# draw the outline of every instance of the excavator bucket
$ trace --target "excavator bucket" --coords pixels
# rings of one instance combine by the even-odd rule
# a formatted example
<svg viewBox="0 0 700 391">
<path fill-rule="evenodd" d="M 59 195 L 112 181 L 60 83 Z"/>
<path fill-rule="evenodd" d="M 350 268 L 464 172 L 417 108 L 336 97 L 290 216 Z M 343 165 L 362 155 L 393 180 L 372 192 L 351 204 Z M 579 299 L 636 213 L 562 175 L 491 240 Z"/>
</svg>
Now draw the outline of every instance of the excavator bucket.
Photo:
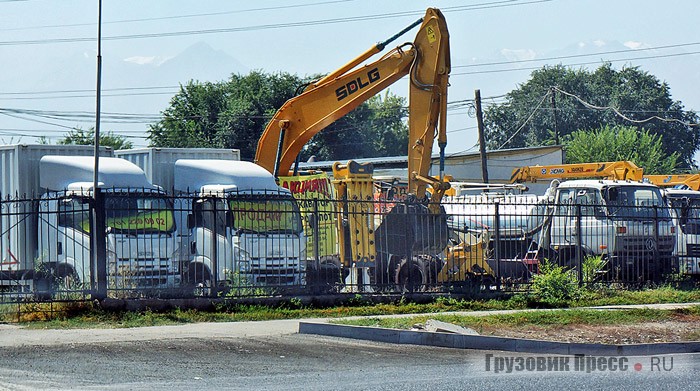
<svg viewBox="0 0 700 391">
<path fill-rule="evenodd" d="M 448 234 L 447 217 L 444 208 L 440 207 L 440 213 L 432 213 L 424 203 L 414 202 L 405 202 L 398 204 L 385 216 L 376 231 L 376 249 L 378 253 L 386 253 L 403 257 L 419 255 L 439 255 L 446 247 L 449 239 Z"/>
</svg>

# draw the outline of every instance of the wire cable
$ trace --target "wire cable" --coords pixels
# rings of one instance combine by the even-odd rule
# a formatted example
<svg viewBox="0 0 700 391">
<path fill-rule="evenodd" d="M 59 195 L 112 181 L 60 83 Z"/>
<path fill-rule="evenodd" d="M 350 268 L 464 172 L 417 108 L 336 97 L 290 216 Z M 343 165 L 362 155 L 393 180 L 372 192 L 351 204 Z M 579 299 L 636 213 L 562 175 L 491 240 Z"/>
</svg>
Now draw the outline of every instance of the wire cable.
<svg viewBox="0 0 700 391">
<path fill-rule="evenodd" d="M 621 112 L 617 108 L 610 106 L 596 106 L 584 100 L 575 94 L 564 91 L 557 87 L 552 87 L 552 89 L 566 96 L 573 98 L 586 107 L 592 109 L 602 111 L 613 111 L 618 116 L 629 122 L 637 124 L 643 124 L 653 120 L 657 120 L 669 123 L 679 123 L 685 126 L 693 127 L 700 126 L 698 123 L 691 123 L 672 118 L 663 118 L 655 115 L 645 119 L 639 120 L 635 120 L 628 117 Z"/>
<path fill-rule="evenodd" d="M 528 122 L 533 118 L 535 114 L 539 109 L 547 97 L 551 94 L 551 90 L 548 90 L 546 94 L 542 98 L 537 105 L 532 111 L 528 117 L 520 126 L 511 137 L 498 148 L 496 150 L 503 149 L 515 136 L 519 134 Z"/>
</svg>

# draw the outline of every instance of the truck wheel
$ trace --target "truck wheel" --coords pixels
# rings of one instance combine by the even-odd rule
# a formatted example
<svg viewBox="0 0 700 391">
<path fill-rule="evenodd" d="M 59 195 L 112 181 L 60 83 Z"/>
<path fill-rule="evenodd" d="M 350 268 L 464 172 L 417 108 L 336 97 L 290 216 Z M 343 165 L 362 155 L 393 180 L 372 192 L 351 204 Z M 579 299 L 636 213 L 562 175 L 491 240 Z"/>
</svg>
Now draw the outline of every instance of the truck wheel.
<svg viewBox="0 0 700 391">
<path fill-rule="evenodd" d="M 189 296 L 198 297 L 207 297 L 211 295 L 212 291 L 212 283 L 209 271 L 204 265 L 198 264 L 196 265 L 191 265 L 186 274 L 184 280 L 184 293 Z"/>
<path fill-rule="evenodd" d="M 59 266 L 55 277 L 54 278 L 54 283 L 56 286 L 56 290 L 71 291 L 78 289 L 80 284 L 80 280 L 77 274 L 71 267 L 65 266 Z"/>
<path fill-rule="evenodd" d="M 426 267 L 423 261 L 419 259 L 408 260 L 404 259 L 396 268 L 394 276 L 395 276 L 394 281 L 398 289 L 403 292 L 414 291 L 423 291 L 426 289 L 427 281 L 427 274 Z"/>
<path fill-rule="evenodd" d="M 79 289 L 80 285 L 79 277 L 71 267 L 66 265 L 51 265 L 45 267 L 40 271 L 33 274 L 34 292 L 37 298 L 41 301 L 47 301 L 56 297 L 58 293 L 65 293 Z"/>
<path fill-rule="evenodd" d="M 342 282 L 341 275 L 341 267 L 340 260 L 336 257 L 321 257 L 319 261 L 319 269 L 313 268 L 314 269 L 307 268 L 307 285 L 312 292 L 313 293 L 330 293 L 335 291 Z"/>
</svg>

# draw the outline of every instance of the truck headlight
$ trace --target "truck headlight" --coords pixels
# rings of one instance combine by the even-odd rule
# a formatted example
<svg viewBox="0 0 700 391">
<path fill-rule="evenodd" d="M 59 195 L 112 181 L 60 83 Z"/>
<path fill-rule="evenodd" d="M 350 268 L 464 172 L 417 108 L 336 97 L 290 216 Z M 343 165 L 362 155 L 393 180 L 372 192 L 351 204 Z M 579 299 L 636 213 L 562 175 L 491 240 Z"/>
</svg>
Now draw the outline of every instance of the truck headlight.
<svg viewBox="0 0 700 391">
<path fill-rule="evenodd" d="M 251 264 L 250 266 L 251 259 L 250 254 L 244 250 L 237 246 L 235 253 L 234 264 L 234 268 L 240 273 L 249 273 L 251 269 Z"/>
<path fill-rule="evenodd" d="M 117 257 L 116 252 L 108 250 L 107 253 L 107 263 L 109 274 L 114 273 L 116 273 L 117 269 Z"/>
</svg>

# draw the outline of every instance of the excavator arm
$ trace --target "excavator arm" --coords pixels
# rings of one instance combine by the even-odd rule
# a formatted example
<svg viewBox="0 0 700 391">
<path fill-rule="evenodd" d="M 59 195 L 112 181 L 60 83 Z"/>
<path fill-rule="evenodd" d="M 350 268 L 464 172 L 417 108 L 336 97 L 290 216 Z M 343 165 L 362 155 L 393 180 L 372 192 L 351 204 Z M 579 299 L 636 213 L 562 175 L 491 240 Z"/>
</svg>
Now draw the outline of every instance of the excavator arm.
<svg viewBox="0 0 700 391">
<path fill-rule="evenodd" d="M 316 134 L 404 76 L 410 75 L 409 106 L 409 136 L 408 167 L 409 191 L 421 197 L 425 194 L 426 185 L 430 184 L 439 189 L 449 188 L 449 184 L 429 176 L 433 143 L 436 136 L 443 156 L 446 143 L 445 118 L 448 78 L 450 70 L 449 37 L 444 17 L 439 10 L 430 8 L 426 12 L 425 17 L 383 43 L 378 44 L 337 70 L 309 86 L 303 93 L 287 101 L 277 112 L 269 123 L 258 142 L 255 162 L 277 176 L 287 175 L 303 146 Z M 390 51 L 375 62 L 356 68 L 361 63 L 382 50 L 387 44 L 420 22 L 420 28 L 413 43 L 407 43 Z M 444 172 L 444 158 L 441 158 L 440 173 Z"/>
<path fill-rule="evenodd" d="M 643 169 L 637 166 L 632 161 L 618 161 L 614 162 L 592 163 L 569 164 L 538 166 L 526 166 L 514 169 L 509 182 L 513 183 L 532 182 L 539 180 L 550 179 L 598 178 L 641 181 L 643 177 Z"/>
</svg>

